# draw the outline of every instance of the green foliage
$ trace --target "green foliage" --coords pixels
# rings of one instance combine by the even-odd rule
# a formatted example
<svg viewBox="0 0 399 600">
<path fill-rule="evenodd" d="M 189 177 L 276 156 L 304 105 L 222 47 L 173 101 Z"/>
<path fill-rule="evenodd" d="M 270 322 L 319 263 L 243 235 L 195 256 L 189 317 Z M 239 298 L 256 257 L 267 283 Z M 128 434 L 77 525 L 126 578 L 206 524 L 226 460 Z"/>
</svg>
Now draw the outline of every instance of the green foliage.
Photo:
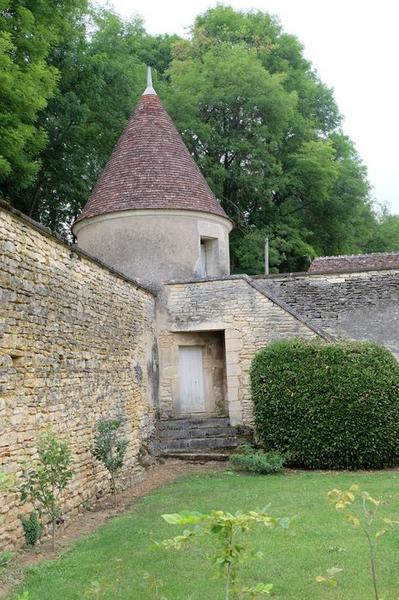
<svg viewBox="0 0 399 600">
<path fill-rule="evenodd" d="M 234 230 L 230 236 L 232 244 L 232 256 L 235 269 L 250 275 L 256 275 L 264 272 L 265 237 L 269 237 L 269 264 L 271 273 L 282 271 L 295 272 L 307 270 L 312 260 L 317 255 L 313 247 L 305 242 L 306 232 L 287 226 L 276 226 L 273 230 L 269 227 L 263 228 L 254 228 L 248 233 L 243 235 Z"/>
<path fill-rule="evenodd" d="M 1 569 L 7 566 L 13 558 L 14 557 L 14 553 L 10 551 L 3 551 L 5 552 L 0 552 L 0 569 Z"/>
<path fill-rule="evenodd" d="M 71 468 L 71 452 L 67 442 L 59 439 L 50 428 L 38 437 L 37 447 L 38 459 L 24 469 L 20 490 L 22 502 L 28 501 L 32 503 L 39 517 L 46 516 L 52 524 L 52 541 L 53 551 L 55 548 L 55 532 L 56 522 L 61 514 L 61 493 L 67 486 L 73 475 Z"/>
<path fill-rule="evenodd" d="M 381 598 L 378 591 L 377 580 L 376 555 L 376 541 L 383 535 L 390 532 L 399 525 L 399 520 L 394 520 L 387 518 L 382 518 L 382 529 L 375 530 L 379 507 L 385 502 L 381 499 L 375 499 L 366 491 L 360 489 L 359 485 L 356 484 L 351 486 L 349 490 L 343 490 L 336 488 L 332 490 L 328 493 L 328 499 L 333 504 L 337 510 L 345 514 L 345 520 L 350 523 L 353 527 L 361 529 L 365 535 L 368 546 L 370 561 L 371 578 L 375 600 L 379 600 Z"/>
<path fill-rule="evenodd" d="M 266 508 L 262 511 L 252 511 L 245 513 L 239 511 L 234 514 L 215 510 L 207 514 L 189 511 L 183 511 L 179 513 L 162 515 L 164 520 L 171 525 L 194 526 L 192 530 L 184 530 L 182 534 L 170 539 L 165 540 L 159 544 L 166 549 L 180 549 L 184 543 L 200 536 L 207 535 L 211 536 L 215 549 L 213 561 L 225 583 L 225 600 L 245 594 L 254 597 L 270 594 L 273 586 L 269 584 L 260 583 L 256 586 L 240 589 L 237 584 L 239 566 L 247 561 L 249 557 L 248 547 L 238 539 L 243 534 L 253 529 L 255 525 L 260 524 L 268 528 L 273 528 L 276 524 L 286 529 L 289 524 L 288 518 L 277 518 L 269 515 Z"/>
<path fill-rule="evenodd" d="M 41 110 L 45 109 L 49 98 L 55 93 L 59 73 L 47 60 L 51 52 L 59 43 L 65 32 L 66 23 L 74 19 L 78 13 L 86 8 L 86 0 L 61 0 L 56 2 L 20 0 L 1 0 L 0 6 L 0 183 L 2 190 L 7 197 L 14 191 L 24 189 L 32 183 L 40 165 L 39 157 L 47 142 L 46 130 L 38 125 L 38 117 Z"/>
<path fill-rule="evenodd" d="M 379 252 L 388 251 L 399 252 L 399 215 L 391 215 L 384 213 L 376 226 L 376 227 L 372 237 L 367 244 L 366 249 L 369 252 Z"/>
<path fill-rule="evenodd" d="M 376 344 L 356 342 L 326 344 L 319 341 L 307 342 L 295 339 L 273 343 L 256 354 L 251 370 L 251 380 L 255 422 L 257 436 L 266 449 L 288 453 L 292 464 L 312 468 L 380 468 L 398 464 L 399 456 L 399 365 L 391 353 L 383 347 Z"/>
<path fill-rule="evenodd" d="M 23 518 L 21 519 L 26 543 L 29 547 L 30 546 L 34 547 L 41 537 L 43 530 L 43 526 L 39 519 L 36 510 L 30 513 L 29 517 Z"/>
<path fill-rule="evenodd" d="M 265 452 L 261 450 L 257 450 L 248 444 L 241 447 L 241 453 L 238 453 L 230 455 L 229 460 L 232 465 L 239 470 L 262 474 L 268 474 L 281 472 L 286 458 L 279 451 L 273 451 Z"/>
<path fill-rule="evenodd" d="M 123 422 L 119 419 L 109 419 L 107 420 L 101 420 L 97 423 L 95 432 L 94 441 L 92 449 L 93 456 L 104 465 L 110 475 L 112 491 L 115 505 L 117 504 L 117 500 L 116 477 L 117 473 L 123 466 L 128 444 L 128 440 L 124 437 L 118 434 Z"/>
<path fill-rule="evenodd" d="M 5 491 L 8 487 L 9 483 L 9 479 L 5 473 L 1 472 L 0 473 L 0 491 Z"/>
</svg>

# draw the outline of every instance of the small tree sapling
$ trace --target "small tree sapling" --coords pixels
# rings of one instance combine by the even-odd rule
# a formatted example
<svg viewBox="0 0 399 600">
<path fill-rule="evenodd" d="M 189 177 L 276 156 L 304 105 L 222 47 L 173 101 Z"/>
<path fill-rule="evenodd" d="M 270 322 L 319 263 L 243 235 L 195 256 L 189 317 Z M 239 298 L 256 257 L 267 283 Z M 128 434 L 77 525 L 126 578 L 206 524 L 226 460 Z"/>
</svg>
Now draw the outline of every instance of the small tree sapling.
<svg viewBox="0 0 399 600">
<path fill-rule="evenodd" d="M 224 600 L 229 600 L 234 597 L 241 596 L 260 597 L 270 595 L 273 585 L 269 583 L 259 583 L 253 586 L 239 588 L 237 584 L 238 567 L 249 558 L 249 548 L 241 541 L 241 535 L 251 530 L 257 525 L 262 525 L 269 529 L 277 525 L 287 529 L 289 525 L 289 518 L 277 518 L 267 514 L 267 507 L 261 511 L 251 511 L 247 513 L 238 512 L 234 514 L 224 512 L 219 510 L 215 510 L 208 514 L 186 511 L 174 514 L 165 514 L 161 516 L 168 523 L 173 525 L 192 526 L 194 528 L 184 530 L 182 534 L 170 539 L 165 540 L 158 544 L 166 549 L 180 549 L 183 544 L 203 535 L 209 535 L 214 538 L 215 550 L 213 561 L 217 567 L 224 582 Z M 256 553 L 255 556 L 262 557 L 262 553 Z"/>
<path fill-rule="evenodd" d="M 121 419 L 108 419 L 99 421 L 96 426 L 95 431 L 94 441 L 92 449 L 93 456 L 103 464 L 110 474 L 111 482 L 111 489 L 114 500 L 114 505 L 117 506 L 117 492 L 116 481 L 117 473 L 123 466 L 125 456 L 128 444 L 128 440 L 119 434 L 119 430 L 122 424 Z"/>
<path fill-rule="evenodd" d="M 56 522 L 61 513 L 61 493 L 67 486 L 73 475 L 71 468 L 71 452 L 67 442 L 59 439 L 52 430 L 48 429 L 45 433 L 39 435 L 37 445 L 38 459 L 25 469 L 22 476 L 23 480 L 20 490 L 22 501 L 30 501 L 40 517 L 44 516 L 48 517 L 51 523 L 52 543 L 52 549 L 55 550 L 55 536 Z"/>
<path fill-rule="evenodd" d="M 328 499 L 335 507 L 339 511 L 345 514 L 345 520 L 354 527 L 362 530 L 367 540 L 367 544 L 369 552 L 370 570 L 374 596 L 375 600 L 381 600 L 379 593 L 377 582 L 376 553 L 377 541 L 383 535 L 390 532 L 399 525 L 399 520 L 394 520 L 387 518 L 380 519 L 381 524 L 381 528 L 378 528 L 378 516 L 379 508 L 385 504 L 384 500 L 374 498 L 366 491 L 360 489 L 359 485 L 354 484 L 348 490 L 334 489 L 328 493 Z"/>
</svg>

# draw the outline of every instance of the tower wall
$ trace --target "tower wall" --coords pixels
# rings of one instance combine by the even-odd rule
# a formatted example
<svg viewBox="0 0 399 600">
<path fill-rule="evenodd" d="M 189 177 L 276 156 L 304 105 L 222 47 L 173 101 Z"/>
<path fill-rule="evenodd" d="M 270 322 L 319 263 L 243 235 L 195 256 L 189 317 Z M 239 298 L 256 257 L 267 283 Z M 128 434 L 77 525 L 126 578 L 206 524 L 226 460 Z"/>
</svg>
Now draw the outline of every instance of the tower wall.
<svg viewBox="0 0 399 600">
<path fill-rule="evenodd" d="M 229 234 L 233 224 L 226 218 L 216 215 L 196 211 L 151 209 L 151 210 L 128 210 L 87 218 L 75 224 L 74 231 L 80 247 L 102 260 L 112 267 L 143 284 L 158 288 L 164 283 L 171 280 L 210 277 L 222 277 L 229 274 Z"/>
</svg>

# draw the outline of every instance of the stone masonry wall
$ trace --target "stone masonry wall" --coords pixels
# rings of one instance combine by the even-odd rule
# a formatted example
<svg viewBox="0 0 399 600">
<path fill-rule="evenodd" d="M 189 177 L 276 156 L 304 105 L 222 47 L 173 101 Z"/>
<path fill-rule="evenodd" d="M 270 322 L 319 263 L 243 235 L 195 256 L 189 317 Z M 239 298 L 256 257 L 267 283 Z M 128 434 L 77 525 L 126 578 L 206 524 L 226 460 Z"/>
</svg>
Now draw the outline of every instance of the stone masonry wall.
<svg viewBox="0 0 399 600">
<path fill-rule="evenodd" d="M 332 274 L 303 274 L 255 279 L 257 285 L 270 292 L 306 318 L 313 324 L 338 337 L 360 340 L 369 340 L 383 343 L 399 358 L 399 269 Z"/>
<path fill-rule="evenodd" d="M 118 415 L 125 421 L 124 430 L 129 442 L 126 464 L 121 480 L 127 485 L 142 474 L 137 458 L 142 441 L 152 432 L 153 403 L 151 396 L 153 370 L 151 360 L 154 336 L 154 299 L 151 293 L 48 234 L 14 211 L 0 208 L 0 471 L 15 475 L 17 483 L 23 462 L 35 456 L 37 434 L 49 425 L 62 437 L 68 440 L 72 449 L 75 475 L 65 495 L 65 513 L 67 518 L 108 489 L 109 484 L 105 472 L 93 459 L 89 449 L 93 434 L 93 428 L 98 419 Z M 19 516 L 29 511 L 29 505 L 21 506 L 15 487 L 0 496 L 0 528 L 1 550 L 17 547 L 23 540 Z"/>
<path fill-rule="evenodd" d="M 227 396 L 231 424 L 250 424 L 252 420 L 252 411 L 250 391 L 249 371 L 252 359 L 256 351 L 272 341 L 293 337 L 312 338 L 317 335 L 312 329 L 272 301 L 242 278 L 231 279 L 167 285 L 158 300 L 157 320 L 160 367 L 160 382 L 159 397 L 161 416 L 165 417 L 174 415 L 173 396 L 173 389 L 178 371 L 178 364 L 172 365 L 165 357 L 170 358 L 176 339 L 176 332 L 189 331 L 224 331 L 226 356 Z"/>
</svg>

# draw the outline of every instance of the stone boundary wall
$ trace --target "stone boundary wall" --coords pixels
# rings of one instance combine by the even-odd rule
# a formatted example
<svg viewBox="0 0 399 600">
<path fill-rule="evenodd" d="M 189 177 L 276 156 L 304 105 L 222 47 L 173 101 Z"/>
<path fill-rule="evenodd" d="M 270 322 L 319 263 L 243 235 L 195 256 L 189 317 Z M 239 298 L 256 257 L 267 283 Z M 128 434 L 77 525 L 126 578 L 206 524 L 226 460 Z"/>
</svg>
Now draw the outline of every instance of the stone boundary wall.
<svg viewBox="0 0 399 600">
<path fill-rule="evenodd" d="M 327 274 L 298 274 L 253 278 L 257 285 L 288 305 L 314 325 L 334 336 L 348 339 L 376 341 L 384 344 L 399 358 L 399 269 L 386 269 L 369 271 Z"/>
<path fill-rule="evenodd" d="M 154 297 L 151 293 L 77 249 L 68 245 L 14 210 L 0 206 L 0 471 L 14 475 L 17 483 L 24 462 L 35 457 L 37 434 L 49 425 L 62 437 L 68 440 L 72 449 L 75 475 L 65 495 L 64 507 L 66 519 L 109 489 L 108 479 L 105 472 L 91 456 L 90 449 L 94 426 L 98 419 L 117 415 L 124 420 L 124 432 L 130 441 L 122 481 L 126 485 L 141 476 L 142 469 L 138 463 L 139 448 L 152 432 L 153 424 L 156 367 L 152 358 L 155 346 L 154 329 Z M 9 491 L 0 495 L 0 528 L 1 550 L 16 548 L 24 541 L 19 516 L 28 513 L 30 506 L 21 506 L 15 485 Z"/>
<path fill-rule="evenodd" d="M 174 416 L 174 399 L 178 382 L 179 364 L 171 364 L 173 351 L 177 357 L 176 347 L 179 342 L 179 333 L 187 332 L 224 331 L 227 389 L 227 403 L 231 424 L 252 424 L 252 407 L 249 372 L 252 359 L 257 351 L 272 341 L 295 337 L 311 339 L 319 335 L 313 329 L 267 297 L 244 278 L 232 278 L 199 282 L 167 284 L 157 302 L 157 317 L 160 375 L 159 399 L 161 418 Z"/>
</svg>

